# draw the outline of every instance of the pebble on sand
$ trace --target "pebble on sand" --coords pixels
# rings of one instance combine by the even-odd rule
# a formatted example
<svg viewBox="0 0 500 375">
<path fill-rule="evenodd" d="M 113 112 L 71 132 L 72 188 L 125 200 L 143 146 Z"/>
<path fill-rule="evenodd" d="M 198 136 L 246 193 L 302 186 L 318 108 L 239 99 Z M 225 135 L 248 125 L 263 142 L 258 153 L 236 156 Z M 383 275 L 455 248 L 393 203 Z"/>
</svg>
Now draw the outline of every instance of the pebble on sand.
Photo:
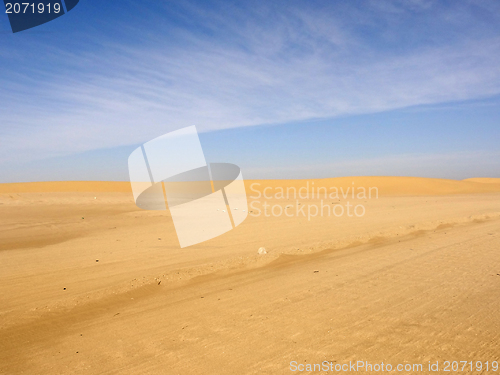
<svg viewBox="0 0 500 375">
<path fill-rule="evenodd" d="M 265 248 L 263 247 L 262 247 L 258 249 L 258 254 L 260 255 L 267 254 L 267 252 Z"/>
</svg>

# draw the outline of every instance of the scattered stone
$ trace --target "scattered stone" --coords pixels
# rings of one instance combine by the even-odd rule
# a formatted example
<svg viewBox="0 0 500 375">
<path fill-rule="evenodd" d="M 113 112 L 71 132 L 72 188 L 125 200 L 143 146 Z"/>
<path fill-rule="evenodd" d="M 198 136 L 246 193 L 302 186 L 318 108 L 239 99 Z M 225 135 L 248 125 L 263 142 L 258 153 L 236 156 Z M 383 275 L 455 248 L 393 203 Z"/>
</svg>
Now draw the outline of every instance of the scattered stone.
<svg viewBox="0 0 500 375">
<path fill-rule="evenodd" d="M 158 240 L 161 240 L 161 238 L 158 238 Z"/>
<path fill-rule="evenodd" d="M 98 258 L 97 260 L 96 258 L 96 262 L 99 262 Z"/>
<path fill-rule="evenodd" d="M 263 247 L 262 247 L 258 249 L 258 254 L 260 255 L 267 254 L 267 252 L 265 248 Z"/>
<path fill-rule="evenodd" d="M 314 273 L 319 273 L 319 270 L 314 270 Z"/>
<path fill-rule="evenodd" d="M 158 280 L 158 285 L 162 284 L 161 283 L 161 279 L 159 282 Z"/>
</svg>

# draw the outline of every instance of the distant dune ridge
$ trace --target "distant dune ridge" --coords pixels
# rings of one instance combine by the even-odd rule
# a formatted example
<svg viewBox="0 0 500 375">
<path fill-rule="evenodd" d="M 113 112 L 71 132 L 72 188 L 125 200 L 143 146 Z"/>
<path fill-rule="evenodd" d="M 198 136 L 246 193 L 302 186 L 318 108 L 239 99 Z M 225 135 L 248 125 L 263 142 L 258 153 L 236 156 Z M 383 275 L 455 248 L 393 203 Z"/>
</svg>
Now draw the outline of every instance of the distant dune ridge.
<svg viewBox="0 0 500 375">
<path fill-rule="evenodd" d="M 462 180 L 465 181 L 482 183 L 487 183 L 500 184 L 500 178 L 469 178 L 469 179 Z"/>
<path fill-rule="evenodd" d="M 49 182 L 40 182 L 18 183 L 8 183 L 0 184 L 0 194 L 5 193 L 34 193 L 57 192 L 131 192 L 130 182 L 114 181 L 53 181 Z"/>
<path fill-rule="evenodd" d="M 460 194 L 490 192 L 500 192 L 500 178 L 473 178 L 462 180 L 439 179 L 418 177 L 358 176 L 356 177 L 347 177 L 316 179 L 270 180 L 246 180 L 245 184 L 249 195 L 249 187 L 253 184 L 258 189 L 262 189 L 268 186 L 272 188 L 283 187 L 293 187 L 297 189 L 305 186 L 309 181 L 309 189 L 323 187 L 329 188 L 334 187 L 346 189 L 353 187 L 377 187 L 380 195 L 423 195 Z M 9 183 L 0 184 L 0 194 L 5 193 L 84 192 L 131 192 L 130 182 L 114 181 L 55 181 L 51 182 Z"/>
</svg>

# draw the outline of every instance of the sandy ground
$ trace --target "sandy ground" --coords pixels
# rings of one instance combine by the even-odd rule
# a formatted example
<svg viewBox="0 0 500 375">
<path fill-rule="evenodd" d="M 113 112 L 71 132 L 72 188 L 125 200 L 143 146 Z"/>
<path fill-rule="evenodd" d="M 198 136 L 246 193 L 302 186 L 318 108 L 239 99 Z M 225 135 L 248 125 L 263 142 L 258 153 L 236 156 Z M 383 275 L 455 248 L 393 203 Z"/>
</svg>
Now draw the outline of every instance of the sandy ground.
<svg viewBox="0 0 500 375">
<path fill-rule="evenodd" d="M 439 370 L 444 370 L 445 361 L 483 361 L 483 369 L 473 373 L 486 373 L 486 361 L 500 361 L 500 179 L 447 180 L 385 177 L 360 177 L 302 181 L 246 181 L 253 213 L 240 226 L 222 236 L 181 250 L 168 211 L 142 211 L 135 206 L 127 183 L 71 182 L 0 185 L 0 374 L 281 374 L 310 372 L 293 371 L 290 362 L 303 366 L 329 361 L 334 366 L 363 360 L 375 364 L 422 364 L 423 368 L 399 373 L 431 373 L 427 367 L 439 360 Z M 310 215 L 315 207 L 345 207 L 349 204 L 364 207 L 364 215 Z M 280 197 L 280 187 L 305 187 L 309 183 L 308 197 Z M 338 187 L 338 197 L 312 195 L 312 187 Z M 263 209 L 264 202 L 274 209 L 267 216 Z M 377 187 L 377 195 L 368 196 L 368 187 Z M 266 255 L 257 255 L 259 247 L 266 247 Z M 360 187 L 366 187 L 366 196 L 358 195 Z M 354 197 L 346 189 L 356 187 Z M 305 208 L 302 216 L 298 203 Z"/>
</svg>

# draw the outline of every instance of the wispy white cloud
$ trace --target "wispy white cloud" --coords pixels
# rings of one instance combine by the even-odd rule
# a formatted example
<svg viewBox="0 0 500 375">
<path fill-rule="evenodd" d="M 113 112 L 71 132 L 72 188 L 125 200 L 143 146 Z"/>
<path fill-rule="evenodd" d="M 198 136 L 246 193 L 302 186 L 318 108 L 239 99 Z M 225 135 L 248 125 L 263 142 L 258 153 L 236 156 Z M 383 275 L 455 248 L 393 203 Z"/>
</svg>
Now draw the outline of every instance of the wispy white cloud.
<svg viewBox="0 0 500 375">
<path fill-rule="evenodd" d="M 425 1 L 387 3 L 373 2 L 367 10 L 350 7 L 337 10 L 324 6 L 319 9 L 294 5 L 287 7 L 257 6 L 251 9 L 231 8 L 225 12 L 202 10 L 192 4 L 186 12 L 208 32 L 177 26 L 168 27 L 168 35 L 161 32 L 166 30 L 153 19 L 148 27 L 155 28 L 154 36 L 147 30 L 136 30 L 135 41 L 143 39 L 143 43 L 129 43 L 108 38 L 103 40 L 99 48 L 74 52 L 52 46 L 46 51 L 36 50 L 44 56 L 43 68 L 32 66 L 21 71 L 11 68 L 9 77 L 0 78 L 1 136 L 0 161 L 48 157 L 101 148 L 138 143 L 172 130 L 194 124 L 202 131 L 265 124 L 274 124 L 363 113 L 377 112 L 416 105 L 485 98 L 500 93 L 500 36 L 487 30 L 497 18 L 486 19 L 481 15 L 473 15 L 462 7 L 428 9 L 431 5 Z M 442 21 L 443 37 L 428 34 L 418 22 L 407 27 L 424 32 L 429 41 L 416 38 L 410 29 L 405 35 L 396 35 L 402 28 L 395 13 L 412 14 L 426 11 L 434 26 Z M 455 35 L 458 20 L 469 34 L 460 39 Z M 343 18 L 347 13 L 348 21 L 357 20 L 353 27 Z"/>
<path fill-rule="evenodd" d="M 298 164 L 288 167 L 282 167 L 277 170 L 271 167 L 246 167 L 245 171 L 247 178 L 322 178 L 356 176 L 406 176 L 459 179 L 475 177 L 500 177 L 500 152 L 477 152 L 434 153 L 430 154 L 406 154 L 392 155 L 381 157 L 339 160 L 335 162 L 317 160 L 317 163 Z"/>
</svg>

